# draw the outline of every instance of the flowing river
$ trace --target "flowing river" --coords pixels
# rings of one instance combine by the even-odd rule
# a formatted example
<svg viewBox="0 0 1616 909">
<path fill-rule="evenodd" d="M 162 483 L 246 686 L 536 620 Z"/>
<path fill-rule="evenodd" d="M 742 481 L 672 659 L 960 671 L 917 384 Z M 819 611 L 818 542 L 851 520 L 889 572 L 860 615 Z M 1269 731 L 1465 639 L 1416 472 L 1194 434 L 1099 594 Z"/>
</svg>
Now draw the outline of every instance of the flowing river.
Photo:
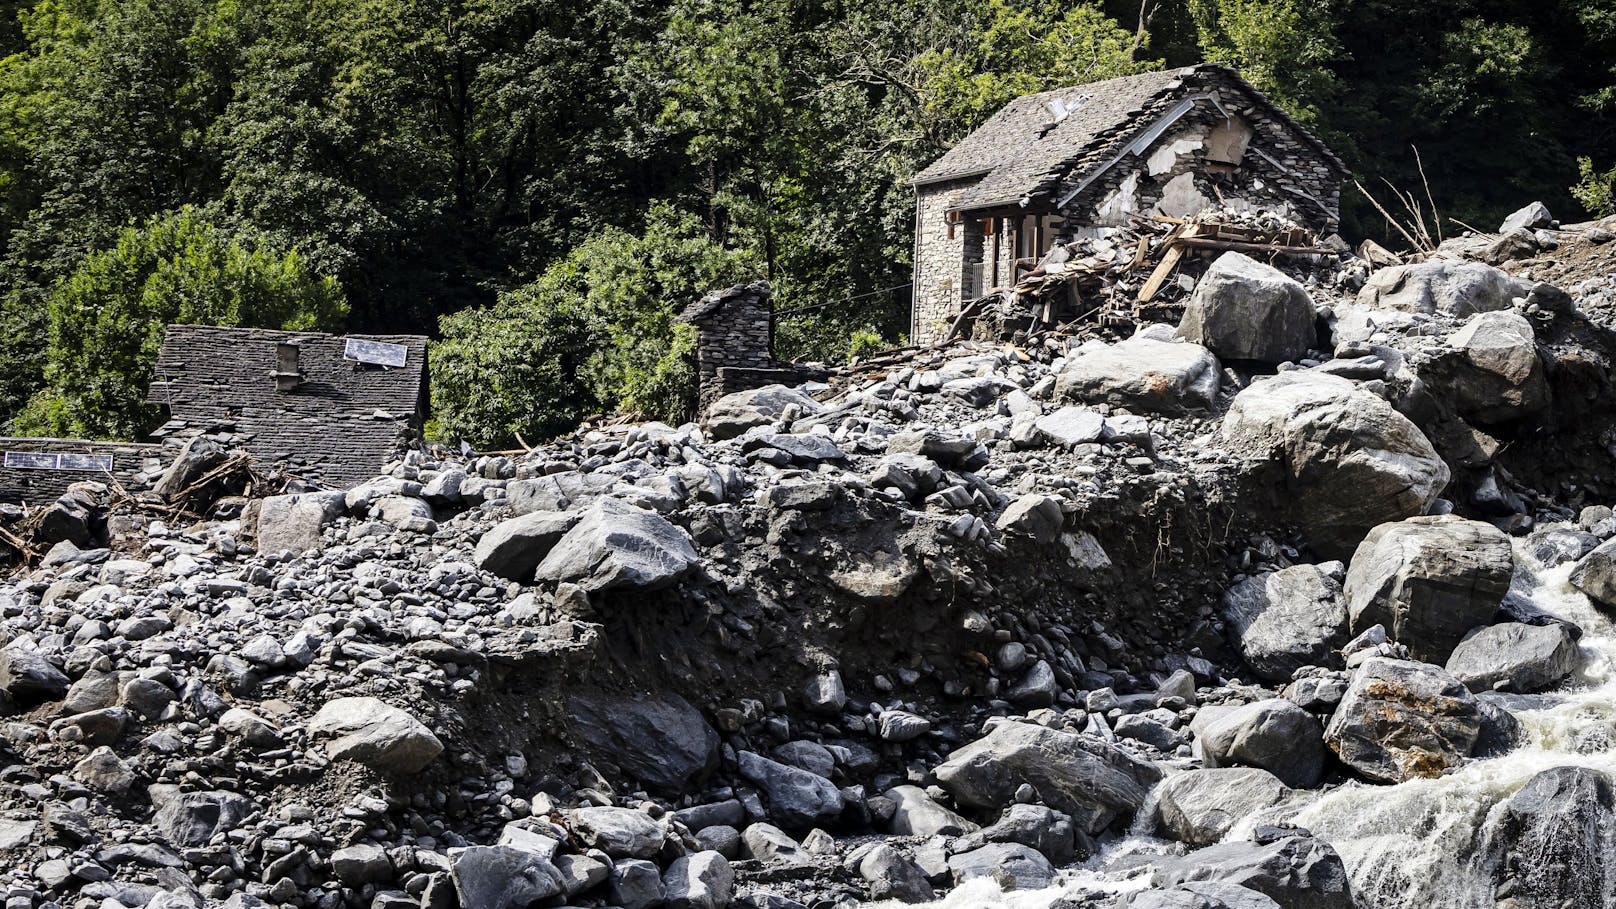
<svg viewBox="0 0 1616 909">
<path fill-rule="evenodd" d="M 1542 570 L 1518 540 L 1514 593 L 1527 596 L 1541 609 L 1581 626 L 1585 666 L 1579 674 L 1551 693 L 1514 699 L 1510 710 L 1522 724 L 1525 741 L 1505 756 L 1473 761 L 1444 777 L 1387 785 L 1349 783 L 1315 796 L 1289 815 L 1290 821 L 1311 831 L 1338 851 L 1350 873 L 1356 905 L 1362 909 L 1494 909 L 1494 883 L 1487 837 L 1505 800 L 1541 771 L 1562 766 L 1585 766 L 1616 775 L 1616 625 L 1567 582 L 1575 562 Z M 970 882 L 934 905 L 942 909 L 1045 909 L 1064 895 L 1101 890 L 1121 893 L 1146 887 L 1148 875 L 1138 874 L 1138 865 L 1151 854 L 1178 853 L 1183 847 L 1150 835 L 1152 808 L 1147 804 L 1131 834 L 1106 844 L 1101 854 L 1081 867 L 1063 871 L 1057 885 L 1045 890 L 1006 894 L 987 881 Z M 1274 823 L 1275 815 L 1270 810 L 1235 824 L 1226 839 L 1247 840 L 1255 823 Z M 1605 881 L 1603 890 L 1609 895 L 1616 881 Z"/>
</svg>

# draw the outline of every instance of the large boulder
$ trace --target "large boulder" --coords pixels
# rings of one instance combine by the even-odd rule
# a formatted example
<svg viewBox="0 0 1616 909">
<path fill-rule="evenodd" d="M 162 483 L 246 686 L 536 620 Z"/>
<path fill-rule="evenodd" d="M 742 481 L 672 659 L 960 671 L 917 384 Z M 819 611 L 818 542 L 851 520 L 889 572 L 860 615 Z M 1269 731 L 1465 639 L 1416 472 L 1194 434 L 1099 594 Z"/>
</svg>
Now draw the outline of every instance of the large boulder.
<svg viewBox="0 0 1616 909">
<path fill-rule="evenodd" d="M 165 501 L 173 501 L 195 484 L 209 471 L 222 464 L 228 456 L 228 452 L 215 441 L 205 436 L 196 436 L 186 443 L 153 485 L 151 492 Z"/>
<path fill-rule="evenodd" d="M 1450 470 L 1418 428 L 1381 397 L 1339 377 L 1309 370 L 1288 372 L 1253 384 L 1236 396 L 1222 424 L 1221 436 L 1233 450 L 1249 459 L 1278 468 L 1281 485 L 1277 504 L 1293 522 L 1306 529 L 1315 548 L 1332 558 L 1344 558 L 1375 525 L 1423 514 L 1450 481 Z"/>
<path fill-rule="evenodd" d="M 1529 288 L 1498 268 L 1475 262 L 1434 261 L 1385 268 L 1377 271 L 1360 291 L 1356 302 L 1360 306 L 1376 309 L 1464 318 L 1480 313 L 1508 309 L 1515 297 L 1527 295 Z"/>
<path fill-rule="evenodd" d="M 1616 808 L 1613 804 L 1613 785 L 1609 775 L 1593 768 L 1567 766 L 1540 771 L 1506 801 L 1490 835 L 1490 860 L 1501 885 L 1507 883 L 1515 905 L 1526 907 L 1592 907 L 1608 905 L 1611 879 L 1616 876 Z"/>
<path fill-rule="evenodd" d="M 614 859 L 629 858 L 651 858 L 661 851 L 667 836 L 666 830 L 654 819 L 644 812 L 633 809 L 607 806 L 594 806 L 574 809 L 566 813 L 568 822 L 575 835 L 584 845 L 601 850 Z"/>
<path fill-rule="evenodd" d="M 589 592 L 620 588 L 652 589 L 669 585 L 685 575 L 697 563 L 697 556 L 688 533 L 657 513 L 604 497 L 591 505 L 578 522 L 554 546 L 536 568 L 537 580 L 570 582 Z"/>
<path fill-rule="evenodd" d="M 735 880 L 735 875 L 727 859 L 716 851 L 707 850 L 676 858 L 662 875 L 667 909 L 727 909 L 732 900 Z"/>
<path fill-rule="evenodd" d="M 1596 604 L 1607 609 L 1616 609 L 1616 537 L 1597 546 L 1581 558 L 1569 576 L 1569 582 Z"/>
<path fill-rule="evenodd" d="M 737 756 L 741 775 L 758 786 L 767 802 L 770 818 L 787 829 L 808 829 L 834 820 L 843 810 L 843 800 L 840 792 L 830 780 L 803 769 L 780 763 L 753 753 L 743 751 Z"/>
<path fill-rule="evenodd" d="M 1192 846 L 1207 846 L 1221 841 L 1235 823 L 1251 814 L 1281 804 L 1291 796 L 1292 790 L 1270 772 L 1258 768 L 1229 767 L 1191 770 L 1169 776 L 1156 791 L 1159 825 L 1175 839 Z"/>
<path fill-rule="evenodd" d="M 990 879 L 1006 890 L 1039 890 L 1049 886 L 1055 873 L 1049 860 L 1030 847 L 1016 843 L 992 843 L 973 850 L 950 856 L 947 863 L 956 885 L 980 878 Z"/>
<path fill-rule="evenodd" d="M 1355 909 L 1350 883 L 1343 860 L 1329 844 L 1308 836 L 1289 836 L 1267 844 L 1232 842 L 1207 847 L 1176 858 L 1164 857 L 1155 864 L 1152 881 L 1159 885 L 1171 885 L 1194 881 L 1213 881 L 1238 885 L 1265 895 L 1287 909 Z"/>
<path fill-rule="evenodd" d="M 818 413 L 824 408 L 804 391 L 778 384 L 747 390 L 723 396 L 709 405 L 701 424 L 713 438 L 720 440 L 735 438 L 751 428 L 771 423 L 784 417 L 788 412 L 803 416 Z"/>
<path fill-rule="evenodd" d="M 1533 625 L 1515 622 L 1509 622 L 1477 629 L 1460 642 L 1448 659 L 1445 668 L 1474 692 L 1494 690 L 1502 685 L 1510 691 L 1524 693 L 1540 691 L 1558 684 L 1582 665 L 1581 652 L 1571 631 L 1564 624 Z"/>
<path fill-rule="evenodd" d="M 902 785 L 886 791 L 885 796 L 894 803 L 895 808 L 890 824 L 890 831 L 895 835 L 929 837 L 940 834 L 959 835 L 978 830 L 978 825 L 937 803 L 920 787 L 909 785 Z"/>
<path fill-rule="evenodd" d="M 345 494 L 339 491 L 330 491 L 272 496 L 263 500 L 259 507 L 257 527 L 258 550 L 267 553 L 290 551 L 298 553 L 321 548 L 321 536 L 323 529 L 346 511 Z"/>
<path fill-rule="evenodd" d="M 1517 312 L 1510 310 L 1476 314 L 1446 340 L 1456 353 L 1420 372 L 1437 394 L 1449 399 L 1461 415 L 1482 424 L 1503 423 L 1541 412 L 1549 404 L 1549 391 L 1531 322 Z"/>
<path fill-rule="evenodd" d="M 1356 549 L 1346 576 L 1345 593 L 1354 634 L 1380 624 L 1418 660 L 1442 663 L 1469 630 L 1490 623 L 1509 589 L 1515 563 L 1509 537 L 1492 525 L 1450 515 L 1418 517 L 1375 527 Z"/>
<path fill-rule="evenodd" d="M 310 722 L 308 728 L 311 733 L 331 737 L 325 749 L 330 758 L 352 760 L 387 773 L 410 774 L 421 770 L 444 750 L 443 744 L 429 729 L 412 715 L 372 697 L 345 697 L 326 702 Z"/>
<path fill-rule="evenodd" d="M 199 847 L 207 845 L 216 834 L 237 829 L 254 810 L 253 802 L 242 796 L 226 791 L 203 791 L 179 792 L 176 787 L 152 786 L 151 791 L 152 802 L 157 809 L 153 817 L 154 824 L 170 843 L 178 847 Z"/>
<path fill-rule="evenodd" d="M 604 759 L 657 792 L 679 795 L 701 784 L 717 764 L 720 741 L 717 733 L 694 706 L 675 693 L 623 695 L 583 694 L 568 698 L 571 738 L 594 759 Z"/>
<path fill-rule="evenodd" d="M 450 858 L 451 878 L 462 909 L 523 909 L 537 902 L 557 896 L 563 892 L 564 882 L 561 873 L 541 854 L 511 845 L 464 847 Z"/>
<path fill-rule="evenodd" d="M 0 648 L 0 689 L 15 702 L 26 705 L 60 699 L 67 695 L 71 684 L 70 679 L 41 653 L 18 645 Z"/>
<path fill-rule="evenodd" d="M 1222 612 L 1248 665 L 1265 681 L 1284 683 L 1290 681 L 1294 672 L 1301 667 L 1339 665 L 1338 651 L 1349 639 L 1347 610 L 1338 578 L 1311 564 L 1294 566 L 1241 581 L 1225 594 Z M 1339 571 L 1341 563 L 1330 563 Z"/>
<path fill-rule="evenodd" d="M 961 806 L 997 812 L 1016 801 L 1016 792 L 1023 784 L 1031 786 L 1039 801 L 1072 817 L 1082 831 L 1096 835 L 1118 820 L 1130 818 L 1144 802 L 1150 789 L 1162 774 L 1154 765 L 1094 736 L 1061 731 L 1032 723 L 1002 722 L 982 738 L 951 753 L 948 760 L 934 770 L 938 783 Z"/>
<path fill-rule="evenodd" d="M 1204 709 L 1191 724 L 1196 737 L 1195 747 L 1202 756 L 1207 767 L 1249 766 L 1269 771 L 1288 787 L 1308 788 L 1318 783 L 1324 772 L 1326 755 L 1323 744 L 1323 731 L 1317 718 L 1289 700 L 1273 698 L 1227 709 Z"/>
<path fill-rule="evenodd" d="M 1439 667 L 1412 661 L 1373 657 L 1358 667 L 1347 691 L 1325 729 L 1325 741 L 1343 762 L 1371 781 L 1394 783 L 1418 777 L 1435 777 L 1462 763 L 1474 748 L 1481 731 L 1482 715 L 1475 697 L 1459 680 Z"/>
<path fill-rule="evenodd" d="M 1056 379 L 1056 397 L 1086 403 L 1108 403 L 1140 411 L 1172 414 L 1211 410 L 1217 397 L 1221 372 L 1217 359 L 1202 346 L 1185 342 L 1173 342 L 1137 335 L 1113 346 L 1091 341 L 1070 355 Z"/>
<path fill-rule="evenodd" d="M 500 577 L 525 583 L 532 582 L 537 567 L 556 545 L 581 519 L 581 515 L 574 512 L 537 511 L 521 515 L 501 522 L 483 534 L 473 552 L 478 567 Z"/>
<path fill-rule="evenodd" d="M 1177 330 L 1182 338 L 1203 345 L 1223 360 L 1246 360 L 1275 364 L 1300 358 L 1317 344 L 1316 309 L 1304 286 L 1277 269 L 1236 251 L 1224 252 L 1197 283 Z"/>
</svg>

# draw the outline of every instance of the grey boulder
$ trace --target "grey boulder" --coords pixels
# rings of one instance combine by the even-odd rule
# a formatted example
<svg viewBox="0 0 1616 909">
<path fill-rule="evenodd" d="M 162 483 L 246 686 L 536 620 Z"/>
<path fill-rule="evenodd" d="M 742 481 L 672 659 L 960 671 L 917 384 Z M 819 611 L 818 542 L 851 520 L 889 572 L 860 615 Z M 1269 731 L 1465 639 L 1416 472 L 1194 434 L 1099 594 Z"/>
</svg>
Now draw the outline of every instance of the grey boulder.
<svg viewBox="0 0 1616 909">
<path fill-rule="evenodd" d="M 566 813 L 572 829 L 582 843 L 601 850 L 613 858 L 651 858 L 662 849 L 667 833 L 658 822 L 643 812 L 628 808 L 606 807 L 586 807 L 572 810 Z"/>
<path fill-rule="evenodd" d="M 1490 622 L 1508 590 L 1515 565 L 1509 537 L 1492 525 L 1451 515 L 1417 517 L 1374 527 L 1355 551 L 1347 574 L 1345 592 L 1354 633 L 1359 633 L 1377 624 L 1385 627 L 1393 639 L 1407 646 L 1414 659 L 1433 662 L 1443 662 L 1469 630 Z"/>
<path fill-rule="evenodd" d="M 1323 743 L 1323 731 L 1317 718 L 1290 701 L 1279 697 L 1231 708 L 1218 710 L 1203 709 L 1191 724 L 1197 736 L 1195 746 L 1208 767 L 1247 766 L 1267 770 L 1290 788 L 1310 788 L 1318 782 L 1324 771 L 1326 755 Z"/>
<path fill-rule="evenodd" d="M 787 829 L 807 829 L 832 820 L 841 813 L 843 806 L 841 793 L 830 780 L 802 769 L 777 762 L 751 752 L 742 752 L 737 756 L 741 775 L 758 786 L 767 801 L 771 818 Z"/>
<path fill-rule="evenodd" d="M 1014 843 L 993 843 L 974 850 L 949 856 L 947 864 L 956 885 L 980 878 L 989 878 L 1006 890 L 1036 890 L 1048 887 L 1054 876 L 1054 868 L 1043 855 L 1029 847 Z"/>
<path fill-rule="evenodd" d="M 1383 398 L 1342 378 L 1313 371 L 1291 371 L 1252 384 L 1235 397 L 1220 429 L 1221 437 L 1232 450 L 1254 466 L 1273 469 L 1280 512 L 1307 530 L 1314 548 L 1331 558 L 1344 558 L 1376 525 L 1425 513 L 1450 480 L 1450 470 L 1418 428 Z"/>
<path fill-rule="evenodd" d="M 1607 609 L 1616 609 L 1616 537 L 1599 545 L 1582 557 L 1569 576 L 1569 582 L 1598 605 Z"/>
<path fill-rule="evenodd" d="M 1286 683 L 1297 669 L 1307 666 L 1340 665 L 1336 654 L 1348 640 L 1348 613 L 1338 579 L 1314 565 L 1297 565 L 1247 579 L 1233 586 L 1223 598 L 1222 614 L 1234 634 L 1239 649 L 1247 664 L 1265 681 Z"/>
<path fill-rule="evenodd" d="M 450 858 L 451 876 L 462 909 L 526 909 L 530 904 L 559 895 L 563 890 L 563 882 L 560 872 L 541 855 L 511 846 L 496 845 L 464 847 Z"/>
<path fill-rule="evenodd" d="M 536 568 L 536 578 L 542 581 L 567 581 L 589 592 L 621 588 L 652 589 L 667 586 L 687 574 L 698 560 L 688 533 L 659 514 L 612 499 L 599 499 L 586 510 L 580 520 L 554 546 Z"/>
<path fill-rule="evenodd" d="M 1479 313 L 1446 340 L 1457 355 L 1439 361 L 1431 368 L 1420 372 L 1437 393 L 1449 398 L 1462 416 L 1486 424 L 1516 420 L 1542 411 L 1549 404 L 1549 390 L 1531 322 L 1514 310 Z"/>
<path fill-rule="evenodd" d="M 371 697 L 338 698 L 325 704 L 309 723 L 309 732 L 331 738 L 326 745 L 327 754 L 334 759 L 352 760 L 387 773 L 410 774 L 421 770 L 443 751 L 444 745 L 427 727 L 409 713 Z"/>
<path fill-rule="evenodd" d="M 181 793 L 173 789 L 153 786 L 151 794 L 157 809 L 152 821 L 172 845 L 180 847 L 199 847 L 208 844 L 215 835 L 233 830 L 241 824 L 254 809 L 252 802 L 238 794 L 221 791 L 198 791 Z"/>
<path fill-rule="evenodd" d="M 1191 770 L 1169 776 L 1157 790 L 1157 811 L 1161 827 L 1175 839 L 1191 846 L 1207 846 L 1221 841 L 1235 823 L 1251 814 L 1284 803 L 1293 791 L 1269 771 L 1257 768 L 1228 767 Z"/>
<path fill-rule="evenodd" d="M 1477 629 L 1458 645 L 1447 660 L 1445 668 L 1474 692 L 1493 690 L 1502 683 L 1507 683 L 1507 690 L 1522 693 L 1544 690 L 1559 683 L 1582 665 L 1581 652 L 1570 630 L 1561 624 L 1535 625 L 1509 622 Z"/>
<path fill-rule="evenodd" d="M 1275 268 L 1234 251 L 1223 253 L 1195 286 L 1178 327 L 1179 336 L 1204 346 L 1223 360 L 1246 360 L 1274 364 L 1299 359 L 1317 344 L 1316 309 L 1304 286 Z"/>
<path fill-rule="evenodd" d="M 895 804 L 895 810 L 890 823 L 890 831 L 895 835 L 930 837 L 940 834 L 959 835 L 978 830 L 977 825 L 936 802 L 922 789 L 915 785 L 897 786 L 883 794 Z"/>
<path fill-rule="evenodd" d="M 798 389 L 776 384 L 742 391 L 720 397 L 709 406 L 701 424 L 714 439 L 721 440 L 735 438 L 751 428 L 771 423 L 790 414 L 807 416 L 820 412 L 823 408 L 816 400 Z"/>
<path fill-rule="evenodd" d="M 1152 880 L 1159 885 L 1181 885 L 1187 882 L 1206 881 L 1237 885 L 1264 894 L 1286 909 L 1355 909 L 1350 883 L 1343 860 L 1328 844 L 1311 837 L 1289 836 L 1265 845 L 1249 842 L 1232 842 L 1207 847 L 1177 858 L 1165 857 L 1157 865 Z"/>
<path fill-rule="evenodd" d="M 1501 885 L 1506 875 L 1513 875 L 1507 883 L 1517 906 L 1569 907 L 1600 906 L 1607 903 L 1616 846 L 1616 815 L 1611 777 L 1597 769 L 1567 766 L 1540 771 L 1505 802 L 1495 827 L 1489 831 L 1490 862 Z"/>
<path fill-rule="evenodd" d="M 1356 303 L 1360 306 L 1376 309 L 1466 318 L 1478 313 L 1509 309 L 1515 296 L 1525 296 L 1529 289 L 1500 269 L 1477 262 L 1434 261 L 1385 268 L 1375 272 L 1359 292 Z"/>
<path fill-rule="evenodd" d="M 1139 335 L 1113 345 L 1090 341 L 1071 354 L 1056 378 L 1055 393 L 1058 398 L 1085 403 L 1107 403 L 1140 411 L 1173 414 L 1210 410 L 1216 401 L 1222 372 L 1216 358 L 1202 346 L 1185 342 L 1172 342 Z"/>
<path fill-rule="evenodd" d="M 1132 818 L 1162 773 L 1153 765 L 1096 736 L 1060 731 L 1031 723 L 1002 722 L 982 738 L 951 753 L 947 762 L 934 769 L 938 784 L 962 806 L 998 811 L 1013 803 L 1019 786 L 1030 785 L 1039 801 L 1072 817 L 1080 830 L 1096 835 L 1119 819 Z"/>
<path fill-rule="evenodd" d="M 674 860 L 663 874 L 665 905 L 671 909 L 727 909 L 733 898 L 735 875 L 727 859 L 717 852 L 708 850 L 680 857 Z"/>
<path fill-rule="evenodd" d="M 577 524 L 581 516 L 572 512 L 535 511 L 506 520 L 489 529 L 479 540 L 474 551 L 474 559 L 479 568 L 500 577 L 525 583 L 532 582 L 536 568 L 568 531 Z"/>
<path fill-rule="evenodd" d="M 322 530 L 343 513 L 346 506 L 343 492 L 314 492 L 267 497 L 260 503 L 257 526 L 258 549 L 262 552 L 302 552 L 320 549 Z"/>
<path fill-rule="evenodd" d="M 699 785 L 718 763 L 719 735 L 696 708 L 675 693 L 622 695 L 580 694 L 567 699 L 572 738 L 587 754 L 610 762 L 658 792 L 679 794 Z"/>
<path fill-rule="evenodd" d="M 1325 728 L 1325 741 L 1347 766 L 1376 782 L 1395 783 L 1418 777 L 1435 777 L 1462 763 L 1473 750 L 1481 731 L 1482 715 L 1476 699 L 1460 681 L 1439 667 L 1411 661 L 1372 657 L 1358 667 L 1346 694 Z"/>
</svg>

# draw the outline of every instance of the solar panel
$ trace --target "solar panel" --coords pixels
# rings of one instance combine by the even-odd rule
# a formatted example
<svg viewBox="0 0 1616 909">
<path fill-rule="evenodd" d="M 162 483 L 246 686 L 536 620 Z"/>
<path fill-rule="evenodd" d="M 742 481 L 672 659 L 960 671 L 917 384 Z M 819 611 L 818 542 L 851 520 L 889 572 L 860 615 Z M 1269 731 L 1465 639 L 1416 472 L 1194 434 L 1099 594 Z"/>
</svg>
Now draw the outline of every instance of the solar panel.
<svg viewBox="0 0 1616 909">
<path fill-rule="evenodd" d="M 91 454 L 63 453 L 59 456 L 58 469 L 67 470 L 110 472 L 113 466 L 113 456 L 109 454 Z"/>
<path fill-rule="evenodd" d="M 343 358 L 369 364 L 396 367 L 403 367 L 407 362 L 408 348 L 403 345 L 353 338 L 346 338 Z"/>
<path fill-rule="evenodd" d="M 23 469 L 57 469 L 59 461 L 59 455 L 52 453 L 24 452 L 7 451 L 4 455 L 4 466 L 8 468 Z"/>
</svg>

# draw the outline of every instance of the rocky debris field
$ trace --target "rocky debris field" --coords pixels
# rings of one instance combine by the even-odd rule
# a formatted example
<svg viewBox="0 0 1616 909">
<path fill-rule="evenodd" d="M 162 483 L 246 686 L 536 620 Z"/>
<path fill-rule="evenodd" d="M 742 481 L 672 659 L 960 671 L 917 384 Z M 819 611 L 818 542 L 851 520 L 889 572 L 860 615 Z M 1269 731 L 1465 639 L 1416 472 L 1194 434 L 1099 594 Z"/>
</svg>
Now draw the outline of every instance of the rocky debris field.
<svg viewBox="0 0 1616 909">
<path fill-rule="evenodd" d="M 1004 889 L 1043 889 L 1132 829 L 1158 833 L 1172 849 L 1062 897 L 1071 907 L 1352 907 L 1352 871 L 1328 841 L 1292 823 L 1297 811 L 1336 787 L 1434 777 L 1520 744 L 1515 700 L 1577 680 L 1582 629 L 1536 604 L 1520 578 L 1563 565 L 1591 599 L 1616 609 L 1616 475 L 1610 470 L 1610 330 L 1579 310 L 1579 291 L 1523 279 L 1482 261 L 1438 260 L 1374 270 L 1350 258 L 1327 285 L 1231 252 L 1216 261 L 1191 296 L 1182 326 L 1152 325 L 1119 342 L 1046 334 L 1021 347 L 961 343 L 880 372 L 848 370 L 829 384 L 766 388 L 721 399 L 699 424 L 601 426 L 519 457 L 438 458 L 419 451 L 359 488 L 220 500 L 200 519 L 107 508 L 108 489 L 83 483 L 31 521 L 52 548 L 0 587 L 0 857 L 7 909 L 252 906 L 504 909 L 538 906 L 786 909 L 932 900 L 981 877 Z M 1550 770 L 1510 798 L 1495 882 L 1518 906 L 1578 905 L 1581 877 L 1521 862 L 1554 844 L 1563 870 L 1609 860 L 1565 845 L 1546 806 L 1571 791 L 1595 821 L 1610 815 L 1610 780 L 1596 770 Z"/>
</svg>

